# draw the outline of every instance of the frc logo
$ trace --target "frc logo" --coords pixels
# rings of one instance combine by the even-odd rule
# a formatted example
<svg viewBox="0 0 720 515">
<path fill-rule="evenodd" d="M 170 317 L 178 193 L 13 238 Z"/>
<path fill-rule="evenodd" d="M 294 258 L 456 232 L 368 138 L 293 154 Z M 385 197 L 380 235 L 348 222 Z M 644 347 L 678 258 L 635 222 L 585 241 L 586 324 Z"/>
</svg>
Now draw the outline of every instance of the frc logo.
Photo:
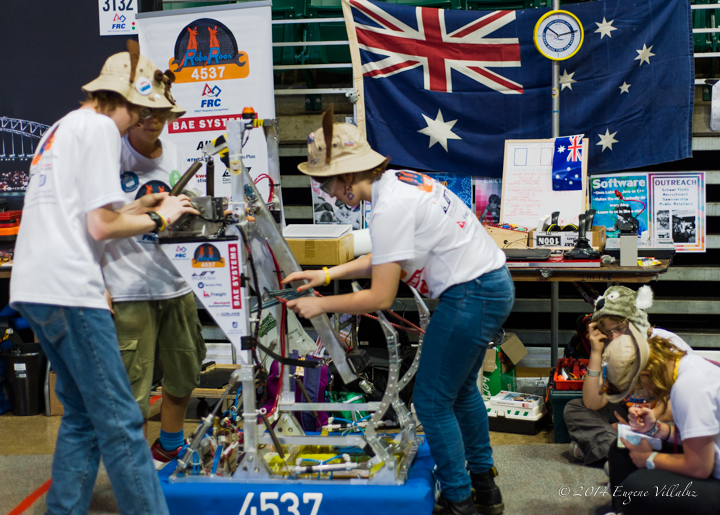
<svg viewBox="0 0 720 515">
<path fill-rule="evenodd" d="M 180 246 L 178 246 L 175 251 L 175 258 L 178 259 L 183 259 L 187 258 L 186 251 L 187 251 L 186 247 Z"/>
<path fill-rule="evenodd" d="M 170 68 L 175 74 L 177 83 L 195 82 L 209 80 L 245 79 L 249 74 L 248 54 L 239 50 L 233 33 L 226 26 L 214 19 L 206 18 L 201 18 L 190 23 L 181 30 L 176 40 L 174 56 L 169 60 Z"/>
<path fill-rule="evenodd" d="M 115 14 L 114 18 L 113 19 L 112 29 L 125 29 L 125 25 L 126 17 L 122 15 Z"/>
<path fill-rule="evenodd" d="M 211 88 L 206 82 L 202 95 L 204 97 L 209 97 L 201 99 L 201 108 L 206 107 L 221 107 L 221 100 L 222 99 L 218 98 L 222 90 L 216 85 Z"/>
<path fill-rule="evenodd" d="M 208 85 L 206 84 L 202 95 L 209 97 L 201 99 L 201 108 L 221 107 L 221 103 L 222 99 L 218 98 L 221 91 L 216 85 L 214 88 L 210 89 Z"/>
</svg>

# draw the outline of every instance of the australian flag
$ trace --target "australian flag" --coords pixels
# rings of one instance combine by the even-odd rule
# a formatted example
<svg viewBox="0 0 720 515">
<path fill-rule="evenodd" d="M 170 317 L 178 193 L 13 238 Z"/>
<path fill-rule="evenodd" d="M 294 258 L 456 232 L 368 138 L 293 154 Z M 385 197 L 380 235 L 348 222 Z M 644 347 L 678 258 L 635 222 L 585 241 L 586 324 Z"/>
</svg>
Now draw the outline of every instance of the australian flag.
<svg viewBox="0 0 720 515">
<path fill-rule="evenodd" d="M 558 191 L 581 190 L 582 187 L 583 135 L 575 135 L 575 136 L 556 138 L 554 144 L 554 151 L 552 161 L 552 187 L 553 191 Z"/>
<path fill-rule="evenodd" d="M 380 153 L 390 156 L 394 164 L 427 170 L 490 177 L 502 177 L 505 139 L 551 138 L 551 62 L 540 54 L 532 41 L 535 24 L 548 9 L 482 12 L 432 9 L 364 0 L 343 0 L 350 39 L 355 77 L 362 76 L 365 124 L 370 144 Z M 560 134 L 585 134 L 589 141 L 589 173 L 611 172 L 690 157 L 694 79 L 689 2 L 685 0 L 605 0 L 562 6 L 580 19 L 584 29 L 584 42 L 576 55 L 560 63 Z"/>
</svg>

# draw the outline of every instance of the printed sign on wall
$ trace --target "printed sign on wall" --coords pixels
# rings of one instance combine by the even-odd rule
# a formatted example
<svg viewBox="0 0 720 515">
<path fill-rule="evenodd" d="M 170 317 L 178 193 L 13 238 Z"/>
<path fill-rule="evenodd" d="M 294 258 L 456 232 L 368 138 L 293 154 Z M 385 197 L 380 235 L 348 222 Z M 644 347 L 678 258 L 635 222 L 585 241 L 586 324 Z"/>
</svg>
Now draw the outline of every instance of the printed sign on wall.
<svg viewBox="0 0 720 515">
<path fill-rule="evenodd" d="M 606 226 L 607 238 L 616 238 L 620 236 L 620 226 L 632 218 L 636 220 L 638 238 L 642 237 L 643 232 L 648 231 L 649 225 L 648 193 L 647 174 L 618 174 L 594 176 L 590 178 L 590 195 L 591 207 L 596 210 L 593 226 Z M 629 206 L 629 210 L 624 210 L 618 207 Z"/>
<path fill-rule="evenodd" d="M 705 252 L 705 240 L 706 226 L 704 173 L 649 173 L 650 195 L 650 200 L 652 207 L 652 224 L 654 235 L 658 238 L 672 238 L 675 244 L 677 252 Z"/>
<path fill-rule="evenodd" d="M 137 27 L 135 17 L 137 10 L 137 4 L 139 0 L 98 0 L 99 6 L 99 24 L 101 36 L 128 35 L 137 35 Z"/>
<path fill-rule="evenodd" d="M 172 89 L 175 100 L 187 113 L 182 118 L 169 122 L 161 136 L 175 143 L 181 154 L 185 171 L 195 161 L 201 158 L 203 146 L 227 131 L 227 120 L 240 119 L 245 107 L 253 107 L 259 118 L 275 118 L 274 93 L 272 67 L 271 10 L 269 2 L 253 2 L 250 6 L 241 4 L 188 9 L 142 14 L 138 16 L 140 49 L 142 54 L 150 58 L 161 70 L 170 69 L 177 77 Z M 253 179 L 268 173 L 268 159 L 266 142 L 261 128 L 249 132 L 248 140 L 243 150 L 243 160 Z M 216 156 L 215 161 L 215 196 L 231 196 L 231 173 Z M 206 172 L 202 168 L 188 186 L 205 195 Z M 259 181 L 258 186 L 261 196 L 267 199 L 270 188 L 270 181 Z M 279 176 L 271 179 L 279 184 Z"/>
</svg>

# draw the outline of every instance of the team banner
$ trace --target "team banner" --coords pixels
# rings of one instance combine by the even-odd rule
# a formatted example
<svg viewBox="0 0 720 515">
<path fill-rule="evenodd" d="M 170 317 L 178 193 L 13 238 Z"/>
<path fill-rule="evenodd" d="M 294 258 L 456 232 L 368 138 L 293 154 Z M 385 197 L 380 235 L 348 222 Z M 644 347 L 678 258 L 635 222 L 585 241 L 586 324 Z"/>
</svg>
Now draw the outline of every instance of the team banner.
<svg viewBox="0 0 720 515">
<path fill-rule="evenodd" d="M 272 66 L 271 3 L 265 1 L 231 5 L 185 9 L 138 15 L 140 51 L 163 70 L 170 69 L 177 77 L 172 89 L 176 102 L 188 112 L 182 118 L 169 122 L 162 136 L 176 144 L 186 166 L 182 172 L 201 156 L 203 145 L 226 132 L 228 120 L 239 119 L 245 107 L 253 107 L 259 118 L 275 118 L 273 75 Z M 264 174 L 268 179 L 267 148 L 262 129 L 251 130 L 243 154 L 243 160 L 254 179 Z M 215 162 L 215 196 L 231 196 L 230 173 L 216 155 Z M 203 168 L 189 186 L 204 195 L 206 174 Z M 279 184 L 279 176 L 257 183 L 262 198 L 267 198 L 271 181 Z"/>
<path fill-rule="evenodd" d="M 536 23 L 549 9 L 486 12 L 478 11 L 446 10 L 364 0 L 342 0 L 353 62 L 354 84 L 359 93 L 357 124 L 366 131 L 370 145 L 397 165 L 456 174 L 495 177 L 502 177 L 504 140 L 550 138 L 552 121 L 551 62 L 537 51 L 533 37 Z M 593 173 L 604 173 L 690 157 L 694 78 L 689 1 L 683 0 L 604 0 L 562 6 L 580 19 L 584 30 L 584 41 L 576 54 L 560 63 L 560 135 L 584 134 L 589 140 L 589 170 Z"/>
<path fill-rule="evenodd" d="M 239 241 L 226 241 L 175 243 L 160 244 L 160 247 L 192 289 L 192 291 L 225 334 L 237 351 L 238 360 L 246 364 L 246 353 L 241 351 L 241 336 L 247 336 L 247 322 L 248 310 L 246 294 L 241 282 L 242 268 L 242 250 Z"/>
</svg>

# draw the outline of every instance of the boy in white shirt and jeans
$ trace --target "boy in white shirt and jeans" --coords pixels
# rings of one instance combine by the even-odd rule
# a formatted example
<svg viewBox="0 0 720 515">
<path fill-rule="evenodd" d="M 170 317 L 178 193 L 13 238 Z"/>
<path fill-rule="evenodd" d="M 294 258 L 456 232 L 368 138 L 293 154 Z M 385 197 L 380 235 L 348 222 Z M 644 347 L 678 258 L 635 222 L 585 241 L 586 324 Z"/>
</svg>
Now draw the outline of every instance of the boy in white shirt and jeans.
<svg viewBox="0 0 720 515">
<path fill-rule="evenodd" d="M 145 234 L 130 238 L 114 240 L 107 245 L 101 261 L 107 289 L 112 300 L 121 355 L 130 380 L 132 391 L 143 415 L 145 433 L 150 409 L 149 398 L 152 385 L 156 352 L 163 372 L 162 389 L 161 430 L 159 439 L 151 446 L 156 468 L 160 469 L 177 456 L 184 443 L 184 420 L 192 390 L 198 386 L 201 367 L 206 351 L 193 293 L 191 289 L 156 243 L 157 235 Z M 159 139 L 167 121 L 181 116 L 186 112 L 177 105 L 171 109 L 154 111 L 153 116 L 136 124 L 122 140 L 121 165 L 121 183 L 128 202 L 158 191 L 169 191 L 180 176 L 181 162 L 174 144 Z"/>
<path fill-rule="evenodd" d="M 11 303 L 29 321 L 57 375 L 56 392 L 64 407 L 52 468 L 52 485 L 47 496 L 48 513 L 87 513 L 101 457 L 106 467 L 121 514 L 168 514 L 167 507 L 142 429 L 142 416 L 132 395 L 119 352 L 114 324 L 105 297 L 100 258 L 104 244 L 101 240 L 127 237 L 160 229 L 185 213 L 197 213 L 186 196 L 170 197 L 165 194 L 149 195 L 127 205 L 117 177 L 122 135 L 140 119 L 150 117 L 154 108 L 167 109 L 174 106 L 163 73 L 148 59 L 139 55 L 138 43 L 130 41 L 127 51 L 108 58 L 99 77 L 83 88 L 88 97 L 82 107 L 68 114 L 46 132 L 32 161 L 21 226 L 17 240 L 11 286 Z"/>
</svg>

